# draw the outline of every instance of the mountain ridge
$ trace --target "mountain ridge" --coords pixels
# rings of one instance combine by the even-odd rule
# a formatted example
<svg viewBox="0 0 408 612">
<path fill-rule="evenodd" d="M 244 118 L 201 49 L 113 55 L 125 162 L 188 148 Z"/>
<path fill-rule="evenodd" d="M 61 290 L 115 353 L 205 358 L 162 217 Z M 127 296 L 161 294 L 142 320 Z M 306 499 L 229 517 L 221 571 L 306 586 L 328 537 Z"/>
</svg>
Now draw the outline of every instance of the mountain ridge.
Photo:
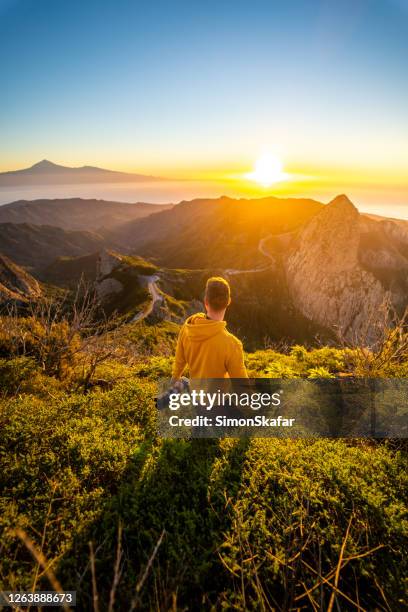
<svg viewBox="0 0 408 612">
<path fill-rule="evenodd" d="M 94 232 L 74 230 L 67 230 L 57 227 L 44 225 L 40 226 L 29 224 L 0 223 L 0 238 L 1 252 L 17 264 L 36 273 L 43 268 L 51 264 L 59 256 L 80 256 L 89 254 L 104 248 L 104 240 L 102 236 Z"/>
<path fill-rule="evenodd" d="M 112 240 L 146 257 L 153 257 L 168 267 L 203 268 L 201 267 L 250 268 L 265 261 L 258 249 L 259 240 L 269 233 L 283 233 L 294 229 L 315 214 L 325 205 L 315 200 L 306 198 L 278 198 L 272 196 L 252 199 L 244 198 L 232 198 L 224 196 L 219 198 L 200 198 L 178 203 L 172 208 L 116 228 L 107 236 Z"/>
<path fill-rule="evenodd" d="M 130 221 L 171 208 L 172 204 L 153 204 L 141 202 L 131 203 L 112 201 L 100 199 L 68 198 L 19 200 L 0 206 L 0 223 L 27 223 L 37 225 L 51 225 L 70 230 L 99 231 L 104 227 L 112 228 Z"/>
</svg>

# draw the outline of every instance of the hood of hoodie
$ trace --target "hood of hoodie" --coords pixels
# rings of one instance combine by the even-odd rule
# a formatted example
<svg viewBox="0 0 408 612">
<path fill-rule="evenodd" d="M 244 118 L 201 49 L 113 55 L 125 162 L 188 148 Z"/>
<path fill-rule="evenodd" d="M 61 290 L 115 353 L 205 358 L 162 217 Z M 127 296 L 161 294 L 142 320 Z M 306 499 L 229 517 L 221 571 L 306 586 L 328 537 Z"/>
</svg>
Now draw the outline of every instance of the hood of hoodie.
<svg viewBox="0 0 408 612">
<path fill-rule="evenodd" d="M 202 342 L 224 331 L 226 327 L 226 321 L 214 321 L 210 319 L 207 319 L 205 313 L 199 313 L 190 316 L 186 321 L 185 328 L 187 337 L 193 342 Z"/>
</svg>

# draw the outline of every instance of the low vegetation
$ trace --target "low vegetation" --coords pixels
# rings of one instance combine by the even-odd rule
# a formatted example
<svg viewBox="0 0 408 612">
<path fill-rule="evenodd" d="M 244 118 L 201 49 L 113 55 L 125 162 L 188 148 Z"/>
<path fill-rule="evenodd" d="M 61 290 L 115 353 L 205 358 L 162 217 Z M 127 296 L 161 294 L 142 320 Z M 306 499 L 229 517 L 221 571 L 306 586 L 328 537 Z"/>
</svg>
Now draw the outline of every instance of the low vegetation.
<svg viewBox="0 0 408 612">
<path fill-rule="evenodd" d="M 192 440 L 164 440 L 157 437 L 154 398 L 157 378 L 170 375 L 178 325 L 166 322 L 151 326 L 148 321 L 116 327 L 107 320 L 101 327 L 94 324 L 88 307 L 65 310 L 56 306 L 19 315 L 12 312 L 0 319 L 0 521 L 1 537 L 0 588 L 8 590 L 49 588 L 57 580 L 65 589 L 77 590 L 81 610 L 173 609 L 298 610 L 403 610 L 407 608 L 408 483 L 406 446 L 391 441 L 254 439 Z M 403 333 L 388 332 L 382 345 L 370 352 L 351 347 L 265 349 L 245 355 L 251 375 L 277 377 L 326 377 L 349 374 L 406 376 L 407 360 Z"/>
</svg>

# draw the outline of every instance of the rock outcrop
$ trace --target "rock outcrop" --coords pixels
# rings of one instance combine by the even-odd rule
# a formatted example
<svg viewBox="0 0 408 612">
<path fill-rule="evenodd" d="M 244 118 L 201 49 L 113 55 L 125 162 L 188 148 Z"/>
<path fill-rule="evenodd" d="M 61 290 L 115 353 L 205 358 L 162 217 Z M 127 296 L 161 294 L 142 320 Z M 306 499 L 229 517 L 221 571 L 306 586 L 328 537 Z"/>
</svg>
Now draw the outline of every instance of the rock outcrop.
<svg viewBox="0 0 408 612">
<path fill-rule="evenodd" d="M 97 262 L 97 278 L 100 279 L 109 275 L 119 264 L 122 260 L 121 256 L 113 251 L 103 249 L 99 254 Z"/>
<path fill-rule="evenodd" d="M 110 276 L 112 272 L 121 262 L 121 256 L 112 251 L 104 250 L 100 252 L 97 262 L 97 276 L 95 284 L 96 292 L 99 299 L 103 300 L 112 295 L 122 292 L 124 287 L 120 281 Z"/>
<path fill-rule="evenodd" d="M 104 300 L 106 298 L 111 296 L 122 292 L 124 287 L 119 281 L 113 278 L 106 278 L 96 282 L 96 289 L 97 295 L 100 300 Z"/>
<path fill-rule="evenodd" d="M 293 247 L 287 254 L 284 263 L 288 288 L 294 304 L 303 315 L 326 328 L 335 329 L 347 339 L 361 338 L 364 333 L 368 341 L 375 339 L 376 329 L 375 323 L 380 315 L 381 305 L 388 300 L 399 305 L 406 301 L 408 286 L 403 282 L 395 293 L 389 281 L 392 274 L 388 273 L 387 283 L 381 276 L 381 269 L 387 267 L 392 271 L 408 270 L 408 263 L 403 254 L 390 241 L 397 233 L 400 241 L 408 238 L 400 228 L 395 228 L 387 222 L 384 228 L 379 221 L 368 220 L 364 218 L 346 196 L 342 195 L 334 199 L 299 231 Z M 369 320 L 374 324 L 367 329 Z"/>
</svg>

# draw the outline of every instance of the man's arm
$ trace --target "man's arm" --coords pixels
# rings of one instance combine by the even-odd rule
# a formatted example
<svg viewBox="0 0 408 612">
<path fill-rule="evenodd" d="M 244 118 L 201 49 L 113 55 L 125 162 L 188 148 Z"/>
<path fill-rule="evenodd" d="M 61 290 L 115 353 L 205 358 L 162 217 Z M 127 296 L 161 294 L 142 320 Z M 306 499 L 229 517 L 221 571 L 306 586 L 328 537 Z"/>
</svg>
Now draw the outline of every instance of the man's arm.
<svg viewBox="0 0 408 612">
<path fill-rule="evenodd" d="M 242 344 L 241 342 L 236 342 L 233 347 L 230 355 L 227 361 L 227 370 L 230 378 L 248 378 L 248 376 L 244 362 L 244 356 Z"/>
<path fill-rule="evenodd" d="M 187 364 L 184 351 L 183 345 L 184 325 L 180 330 L 177 343 L 175 357 L 172 372 L 172 376 L 173 382 L 180 379 L 185 368 Z"/>
</svg>

